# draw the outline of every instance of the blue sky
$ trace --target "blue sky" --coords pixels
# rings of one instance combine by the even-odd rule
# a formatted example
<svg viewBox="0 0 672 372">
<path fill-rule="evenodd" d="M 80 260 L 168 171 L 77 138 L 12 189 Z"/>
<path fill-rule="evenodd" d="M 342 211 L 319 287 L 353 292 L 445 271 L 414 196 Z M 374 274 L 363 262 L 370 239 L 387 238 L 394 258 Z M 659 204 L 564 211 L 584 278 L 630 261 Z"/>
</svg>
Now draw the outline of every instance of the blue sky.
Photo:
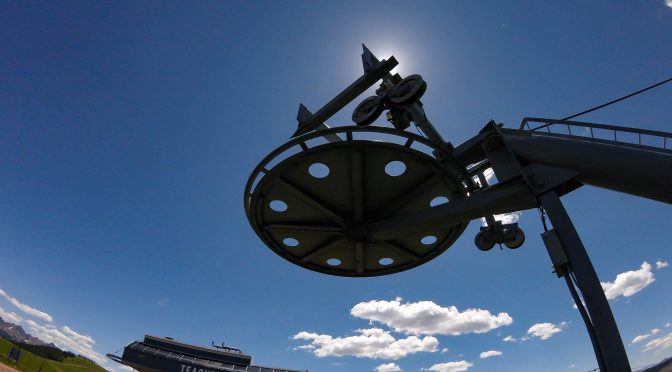
<svg viewBox="0 0 672 372">
<path fill-rule="evenodd" d="M 445 138 L 456 145 L 476 134 L 490 118 L 515 128 L 524 116 L 563 117 L 670 77 L 672 67 L 672 8 L 663 1 L 388 2 L 353 2 L 3 2 L 0 6 L 0 187 L 0 317 L 14 319 L 35 334 L 96 359 L 149 332 L 203 345 L 222 341 L 255 355 L 255 363 L 321 371 L 517 371 L 521 370 L 584 371 L 596 367 L 588 336 L 563 281 L 551 274 L 550 261 L 538 235 L 542 230 L 536 210 L 519 216 L 528 241 L 518 250 L 477 251 L 472 242 L 480 222 L 474 221 L 452 248 L 426 265 L 396 275 L 362 279 L 325 276 L 290 264 L 265 247 L 248 225 L 242 206 L 243 187 L 256 163 L 293 134 L 299 101 L 315 110 L 361 74 L 360 44 L 364 41 L 379 58 L 397 57 L 401 75 L 421 73 L 429 87 L 423 101 L 428 115 Z M 670 259 L 671 206 L 585 186 L 563 199 L 603 282 L 614 282 L 611 304 L 633 366 L 641 366 L 672 355 L 671 307 L 672 269 L 663 267 Z M 582 120 L 670 131 L 672 86 L 665 86 L 586 116 Z M 433 309 L 446 328 L 432 335 L 423 316 Z M 330 120 L 331 125 L 350 125 L 351 106 Z M 395 316 L 427 326 L 413 329 L 390 319 Z M 390 318 L 372 315 L 383 306 L 390 310 Z M 498 351 L 502 354 L 481 359 L 486 351 Z M 347 345 L 347 353 L 333 344 Z"/>
</svg>

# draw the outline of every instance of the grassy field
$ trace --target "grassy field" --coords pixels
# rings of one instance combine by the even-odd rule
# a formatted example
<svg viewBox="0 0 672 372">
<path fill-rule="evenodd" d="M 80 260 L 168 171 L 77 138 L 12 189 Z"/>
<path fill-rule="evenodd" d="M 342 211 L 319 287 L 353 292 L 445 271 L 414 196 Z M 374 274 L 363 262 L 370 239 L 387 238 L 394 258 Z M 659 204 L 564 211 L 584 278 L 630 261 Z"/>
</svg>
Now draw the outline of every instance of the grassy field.
<svg viewBox="0 0 672 372">
<path fill-rule="evenodd" d="M 71 358 L 65 358 L 63 362 L 59 362 L 42 358 L 31 353 L 23 349 L 19 364 L 15 367 L 13 361 L 8 361 L 7 356 L 10 349 L 14 344 L 0 337 L 0 363 L 6 364 L 21 371 L 28 372 L 39 372 L 41 367 L 41 372 L 104 372 L 106 370 L 90 361 L 79 357 Z"/>
</svg>

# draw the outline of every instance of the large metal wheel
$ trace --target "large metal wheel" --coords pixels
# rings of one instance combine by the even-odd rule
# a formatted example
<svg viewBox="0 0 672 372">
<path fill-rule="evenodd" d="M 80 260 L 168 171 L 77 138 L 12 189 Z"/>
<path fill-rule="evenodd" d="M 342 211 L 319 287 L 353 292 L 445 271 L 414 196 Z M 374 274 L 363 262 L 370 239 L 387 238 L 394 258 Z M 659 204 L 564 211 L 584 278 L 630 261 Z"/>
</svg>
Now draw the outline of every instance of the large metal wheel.
<svg viewBox="0 0 672 372">
<path fill-rule="evenodd" d="M 395 106 L 404 106 L 412 103 L 420 99 L 424 94 L 427 88 L 427 84 L 419 74 L 413 74 L 415 75 L 410 75 L 398 82 L 394 87 L 390 93 L 389 102 Z"/>
<path fill-rule="evenodd" d="M 515 231 L 515 237 L 513 240 L 506 242 L 505 243 L 506 246 L 511 249 L 516 249 L 523 245 L 525 241 L 525 235 L 523 231 L 523 230 L 516 226 Z"/>
<path fill-rule="evenodd" d="M 482 251 L 488 251 L 492 249 L 494 247 L 495 243 L 487 232 L 479 232 L 476 236 L 474 241 L 477 248 Z"/>
<path fill-rule="evenodd" d="M 380 116 L 384 109 L 384 104 L 381 98 L 377 96 L 370 96 L 362 101 L 354 110 L 352 116 L 352 120 L 359 126 L 367 126 L 371 124 Z"/>
<path fill-rule="evenodd" d="M 368 233 L 368 225 L 386 218 L 416 213 L 430 209 L 435 203 L 462 197 L 464 193 L 462 183 L 430 154 L 442 151 L 423 138 L 413 134 L 376 127 L 363 128 L 343 127 L 308 134 L 287 143 L 272 153 L 257 166 L 246 187 L 245 206 L 248 219 L 254 230 L 269 248 L 288 261 L 308 269 L 328 274 L 344 276 L 372 276 L 390 274 L 409 269 L 433 259 L 453 244 L 463 231 L 469 221 L 439 229 L 422 227 L 412 233 L 399 234 L 383 241 L 373 239 Z M 325 135 L 342 133 L 343 141 L 330 143 L 322 139 Z"/>
</svg>

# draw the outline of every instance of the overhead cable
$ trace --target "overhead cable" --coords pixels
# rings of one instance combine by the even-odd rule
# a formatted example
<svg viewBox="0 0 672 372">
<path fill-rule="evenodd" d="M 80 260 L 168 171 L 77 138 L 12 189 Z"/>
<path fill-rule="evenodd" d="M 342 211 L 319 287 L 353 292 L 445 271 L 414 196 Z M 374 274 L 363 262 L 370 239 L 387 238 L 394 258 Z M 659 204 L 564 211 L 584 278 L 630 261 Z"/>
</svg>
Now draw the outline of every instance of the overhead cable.
<svg viewBox="0 0 672 372">
<path fill-rule="evenodd" d="M 672 81 L 672 78 L 670 78 L 655 84 L 647 87 L 635 92 L 622 97 L 592 108 L 573 115 L 567 117 L 560 120 L 569 120 L 574 118 L 591 112 L 621 101 L 629 98 L 649 90 L 669 82 Z"/>
</svg>

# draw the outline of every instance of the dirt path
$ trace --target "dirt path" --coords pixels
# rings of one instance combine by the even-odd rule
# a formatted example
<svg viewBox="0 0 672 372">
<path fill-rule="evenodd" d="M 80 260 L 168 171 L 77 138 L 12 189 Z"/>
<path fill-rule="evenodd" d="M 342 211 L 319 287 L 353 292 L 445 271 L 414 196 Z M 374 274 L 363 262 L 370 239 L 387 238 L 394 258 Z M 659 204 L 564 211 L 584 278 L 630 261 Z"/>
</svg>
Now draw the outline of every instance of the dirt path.
<svg viewBox="0 0 672 372">
<path fill-rule="evenodd" d="M 4 364 L 0 363 L 0 372 L 17 372 L 19 371 L 15 369 L 8 366 Z"/>
</svg>

